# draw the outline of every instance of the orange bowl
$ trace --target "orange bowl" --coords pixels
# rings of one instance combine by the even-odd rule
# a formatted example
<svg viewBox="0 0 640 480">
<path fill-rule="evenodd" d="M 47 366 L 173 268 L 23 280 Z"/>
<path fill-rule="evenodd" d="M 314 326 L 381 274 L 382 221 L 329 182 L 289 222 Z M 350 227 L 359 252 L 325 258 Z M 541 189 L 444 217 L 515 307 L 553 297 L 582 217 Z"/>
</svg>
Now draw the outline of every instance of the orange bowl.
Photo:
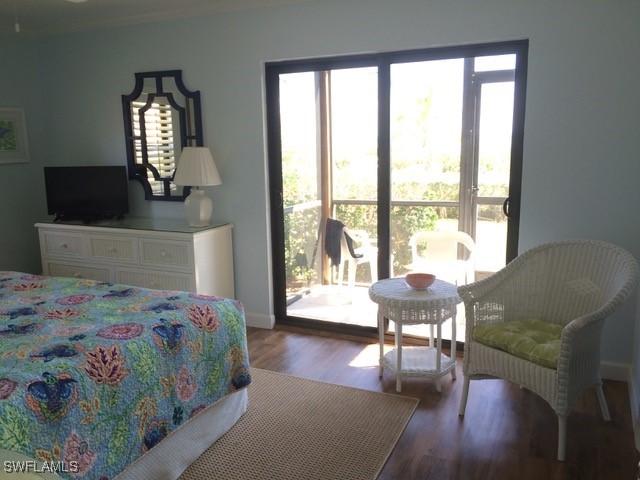
<svg viewBox="0 0 640 480">
<path fill-rule="evenodd" d="M 427 273 L 408 273 L 405 277 L 405 281 L 408 286 L 416 290 L 424 290 L 433 284 L 436 279 L 435 275 Z"/>
</svg>

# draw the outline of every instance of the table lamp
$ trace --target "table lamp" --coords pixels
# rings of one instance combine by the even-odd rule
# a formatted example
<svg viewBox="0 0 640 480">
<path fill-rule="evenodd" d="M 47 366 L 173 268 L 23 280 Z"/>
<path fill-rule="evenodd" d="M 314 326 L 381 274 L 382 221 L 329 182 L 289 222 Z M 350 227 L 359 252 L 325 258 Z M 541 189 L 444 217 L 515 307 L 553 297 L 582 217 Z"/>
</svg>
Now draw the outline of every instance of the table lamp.
<svg viewBox="0 0 640 480">
<path fill-rule="evenodd" d="M 188 224 L 193 227 L 204 227 L 210 224 L 213 206 L 211 200 L 200 187 L 207 186 L 220 185 L 222 182 L 209 148 L 205 147 L 184 147 L 180 156 L 173 183 L 180 186 L 189 186 L 193 187 L 190 194 L 185 200 L 185 211 Z"/>
</svg>

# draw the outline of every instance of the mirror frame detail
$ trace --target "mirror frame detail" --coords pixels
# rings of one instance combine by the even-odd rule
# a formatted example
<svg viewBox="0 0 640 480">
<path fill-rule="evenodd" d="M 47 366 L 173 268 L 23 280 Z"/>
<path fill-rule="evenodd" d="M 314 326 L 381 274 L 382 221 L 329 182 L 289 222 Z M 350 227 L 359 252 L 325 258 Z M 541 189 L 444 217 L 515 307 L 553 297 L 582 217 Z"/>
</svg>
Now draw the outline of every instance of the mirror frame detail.
<svg viewBox="0 0 640 480">
<path fill-rule="evenodd" d="M 129 178 L 140 182 L 144 189 L 146 200 L 167 201 L 184 201 L 190 191 L 190 187 L 183 187 L 181 194 L 172 194 L 170 188 L 175 172 L 169 177 L 162 177 L 154 166 L 148 162 L 147 142 L 144 136 L 144 115 L 139 115 L 141 122 L 141 136 L 135 136 L 132 114 L 132 103 L 140 98 L 144 93 L 148 94 L 145 107 L 140 108 L 140 112 L 149 108 L 155 97 L 164 97 L 174 110 L 178 112 L 181 148 L 188 146 L 203 146 L 203 135 L 200 92 L 187 89 L 183 81 L 181 70 L 167 70 L 163 71 L 141 72 L 135 73 L 135 85 L 133 91 L 127 95 L 122 95 L 123 116 Z M 178 103 L 171 91 L 165 91 L 163 84 L 164 79 L 172 79 L 180 94 L 184 95 L 186 103 L 192 102 L 193 108 L 188 108 Z M 164 183 L 163 194 L 155 194 L 148 179 L 148 172 L 152 173 L 154 179 Z M 135 140 L 140 140 L 142 151 L 142 163 L 136 162 Z M 155 92 L 143 92 L 146 79 L 155 80 Z"/>
</svg>

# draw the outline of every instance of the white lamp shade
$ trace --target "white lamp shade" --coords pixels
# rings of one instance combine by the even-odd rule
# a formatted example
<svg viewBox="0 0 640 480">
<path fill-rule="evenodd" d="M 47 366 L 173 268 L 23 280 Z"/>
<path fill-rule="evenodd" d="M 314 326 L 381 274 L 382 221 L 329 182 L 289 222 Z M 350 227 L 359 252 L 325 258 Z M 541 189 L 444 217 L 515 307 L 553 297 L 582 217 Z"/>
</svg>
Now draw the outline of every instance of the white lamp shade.
<svg viewBox="0 0 640 480">
<path fill-rule="evenodd" d="M 218 171 L 210 151 L 208 147 L 185 147 L 182 151 L 178 164 L 174 179 L 174 184 L 182 186 L 203 186 L 220 185 L 222 182 Z"/>
</svg>

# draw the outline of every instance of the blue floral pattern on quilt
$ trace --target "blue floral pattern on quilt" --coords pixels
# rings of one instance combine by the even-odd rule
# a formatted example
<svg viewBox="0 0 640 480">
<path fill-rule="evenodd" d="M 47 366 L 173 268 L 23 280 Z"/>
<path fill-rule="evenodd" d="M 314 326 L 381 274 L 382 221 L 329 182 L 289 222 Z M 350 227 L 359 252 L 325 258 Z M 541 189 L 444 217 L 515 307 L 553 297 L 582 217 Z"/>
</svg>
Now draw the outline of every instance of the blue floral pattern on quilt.
<svg viewBox="0 0 640 480">
<path fill-rule="evenodd" d="M 224 396 L 248 385 L 250 381 L 244 313 L 241 304 L 234 300 L 178 292 L 158 291 L 79 279 L 43 277 L 12 272 L 0 272 L 0 448 L 21 453 L 42 461 L 75 463 L 78 472 L 63 474 L 70 478 L 111 479 L 182 424 Z"/>
</svg>

